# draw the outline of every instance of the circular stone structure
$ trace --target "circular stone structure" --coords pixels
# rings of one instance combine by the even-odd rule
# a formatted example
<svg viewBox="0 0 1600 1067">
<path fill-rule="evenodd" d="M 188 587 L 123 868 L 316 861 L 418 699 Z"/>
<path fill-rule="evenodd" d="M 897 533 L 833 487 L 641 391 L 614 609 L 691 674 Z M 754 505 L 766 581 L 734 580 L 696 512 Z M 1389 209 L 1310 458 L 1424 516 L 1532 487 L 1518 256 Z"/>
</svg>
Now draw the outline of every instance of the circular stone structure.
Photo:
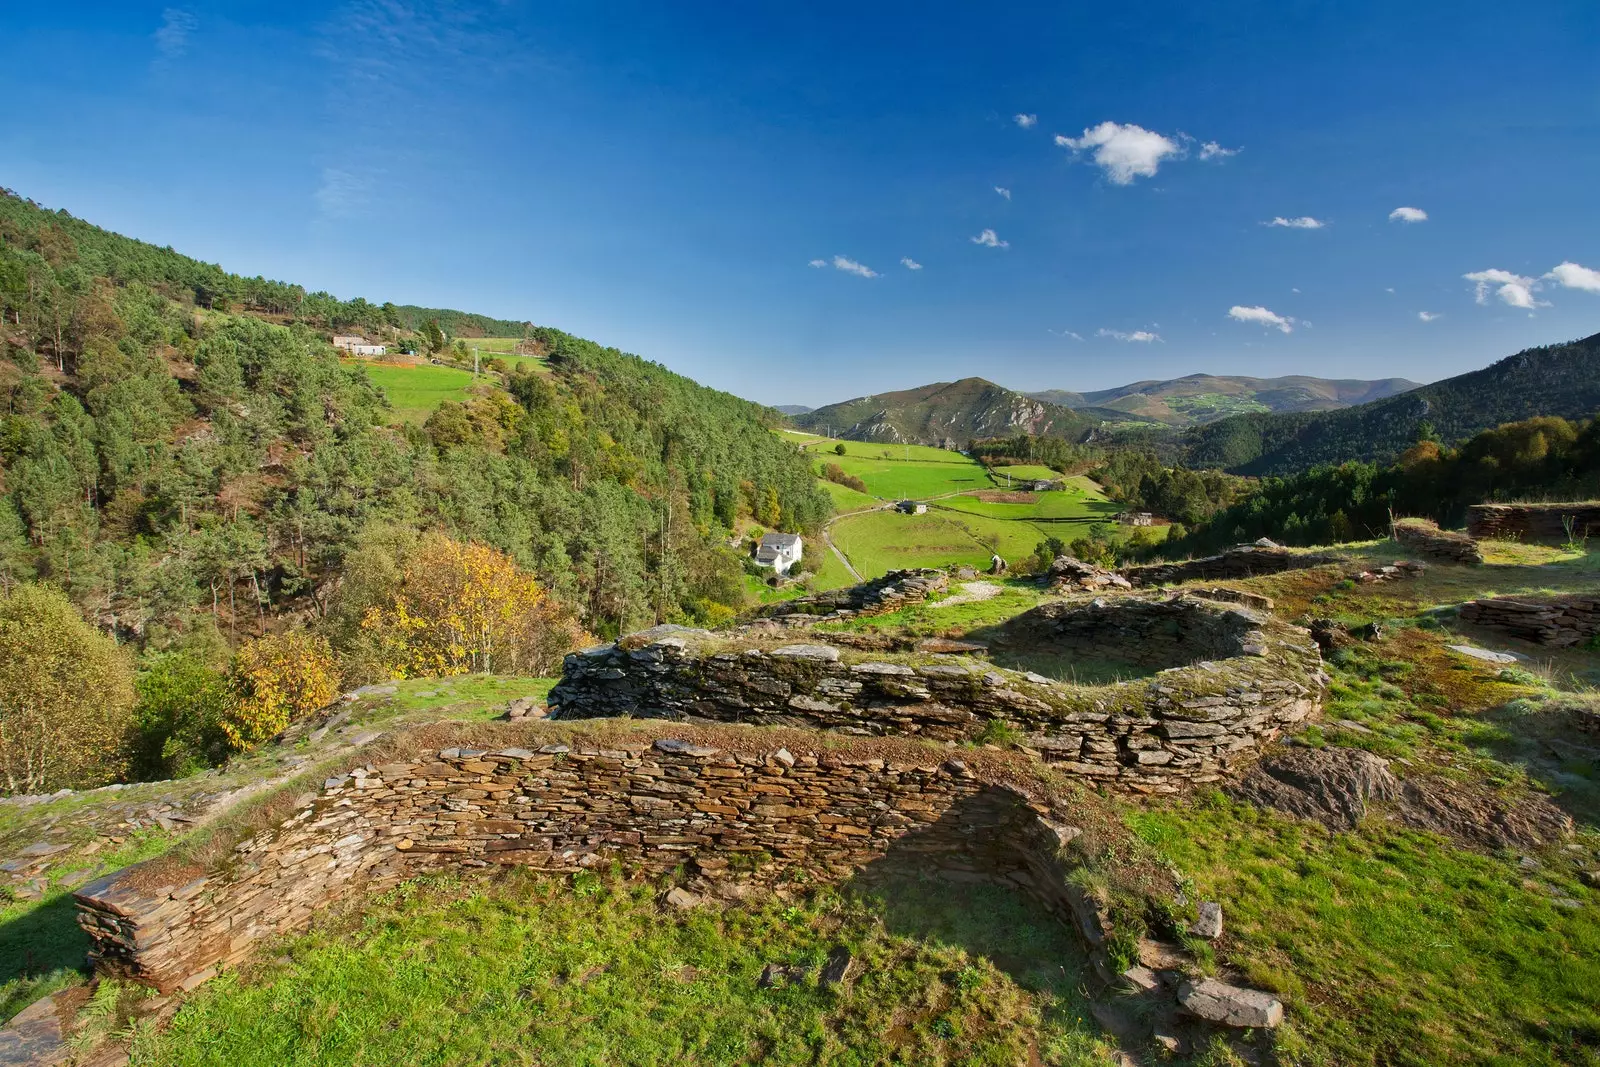
<svg viewBox="0 0 1600 1067">
<path fill-rule="evenodd" d="M 1317 712 L 1326 678 L 1310 632 L 1249 608 L 1188 597 L 1126 597 L 1046 603 L 985 634 L 991 661 L 962 656 L 866 653 L 825 643 L 826 635 L 812 633 L 804 644 L 663 625 L 566 657 L 562 681 L 549 694 L 555 718 L 635 717 L 821 728 L 865 735 L 904 734 L 951 741 L 977 740 L 995 721 L 1006 725 L 1022 744 L 1063 769 L 1145 792 L 1171 792 L 1183 781 L 1204 782 L 1220 779 L 1242 755 Z M 1122 679 L 1096 685 L 1058 679 L 1109 676 Z M 1028 669 L 1047 663 L 1057 678 Z"/>
</svg>

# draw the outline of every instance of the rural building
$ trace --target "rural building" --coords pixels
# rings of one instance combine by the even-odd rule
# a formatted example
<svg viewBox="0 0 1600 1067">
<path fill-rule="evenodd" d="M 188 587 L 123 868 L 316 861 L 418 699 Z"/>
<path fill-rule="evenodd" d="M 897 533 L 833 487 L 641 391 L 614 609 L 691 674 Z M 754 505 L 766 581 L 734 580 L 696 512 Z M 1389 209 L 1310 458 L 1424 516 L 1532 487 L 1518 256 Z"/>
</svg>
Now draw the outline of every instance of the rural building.
<svg viewBox="0 0 1600 1067">
<path fill-rule="evenodd" d="M 758 565 L 771 567 L 779 574 L 785 573 L 800 559 L 802 552 L 802 539 L 798 534 L 776 533 L 765 534 L 759 543 L 755 557 Z"/>
<path fill-rule="evenodd" d="M 368 342 L 365 338 L 359 335 L 333 335 L 333 345 L 355 355 L 376 356 L 386 355 L 387 346 Z"/>
<path fill-rule="evenodd" d="M 1024 483 L 1023 488 L 1037 492 L 1044 492 L 1057 490 L 1062 487 L 1060 482 L 1046 479 L 1032 481 L 1028 483 Z"/>
<path fill-rule="evenodd" d="M 896 510 L 904 514 L 914 514 L 918 515 L 926 513 L 928 509 L 925 503 L 909 500 L 901 500 L 895 506 Z"/>
<path fill-rule="evenodd" d="M 1126 525 L 1147 527 L 1154 525 L 1154 517 L 1152 513 L 1146 512 L 1123 512 L 1118 515 L 1119 522 Z"/>
</svg>

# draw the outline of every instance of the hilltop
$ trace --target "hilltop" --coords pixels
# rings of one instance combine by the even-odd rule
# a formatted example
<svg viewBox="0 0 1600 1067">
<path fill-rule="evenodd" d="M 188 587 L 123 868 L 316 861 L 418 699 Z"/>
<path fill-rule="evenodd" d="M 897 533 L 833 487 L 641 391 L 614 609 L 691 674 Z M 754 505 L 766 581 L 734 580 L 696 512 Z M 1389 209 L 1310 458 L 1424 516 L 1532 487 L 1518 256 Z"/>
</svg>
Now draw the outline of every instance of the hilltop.
<svg viewBox="0 0 1600 1067">
<path fill-rule="evenodd" d="M 1335 411 L 1235 415 L 1188 431 L 1185 440 L 1190 467 L 1217 467 L 1245 474 L 1282 474 L 1349 460 L 1391 461 L 1421 437 L 1432 434 L 1449 444 L 1504 423 L 1543 415 L 1583 420 L 1600 411 L 1600 375 L 1595 372 L 1600 353 L 1600 333 L 1581 340 L 1527 349 L 1484 368 L 1417 388 L 1401 394 Z"/>
<path fill-rule="evenodd" d="M 964 447 L 969 440 L 1023 434 L 1082 440 L 1107 420 L 1148 421 L 1125 413 L 1094 408 L 1074 410 L 1022 394 L 976 376 L 950 383 L 942 382 L 905 390 L 862 397 L 826 406 L 795 417 L 793 421 L 802 428 L 852 440 Z"/>
<path fill-rule="evenodd" d="M 1297 375 L 1267 378 L 1194 374 L 1171 380 L 1145 380 L 1105 390 L 1078 392 L 1054 389 L 1030 392 L 1028 396 L 1069 408 L 1099 407 L 1147 418 L 1175 427 L 1208 423 L 1231 415 L 1252 412 L 1292 412 L 1331 410 L 1381 399 L 1417 388 L 1419 384 L 1399 377 L 1380 380 L 1328 379 Z"/>
</svg>

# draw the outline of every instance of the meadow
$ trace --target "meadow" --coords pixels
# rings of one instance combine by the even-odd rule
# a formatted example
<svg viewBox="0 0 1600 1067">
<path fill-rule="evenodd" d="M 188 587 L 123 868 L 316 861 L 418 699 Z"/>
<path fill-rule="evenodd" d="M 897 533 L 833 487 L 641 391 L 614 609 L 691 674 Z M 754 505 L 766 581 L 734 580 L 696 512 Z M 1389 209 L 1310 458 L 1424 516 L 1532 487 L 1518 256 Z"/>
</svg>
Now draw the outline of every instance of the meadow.
<svg viewBox="0 0 1600 1067">
<path fill-rule="evenodd" d="M 475 380 L 471 372 L 429 364 L 407 364 L 366 361 L 348 361 L 364 368 L 369 379 L 383 390 L 391 403 L 397 421 L 420 425 L 443 401 L 464 401 Z M 483 385 L 498 379 L 491 378 L 479 382 Z"/>
</svg>

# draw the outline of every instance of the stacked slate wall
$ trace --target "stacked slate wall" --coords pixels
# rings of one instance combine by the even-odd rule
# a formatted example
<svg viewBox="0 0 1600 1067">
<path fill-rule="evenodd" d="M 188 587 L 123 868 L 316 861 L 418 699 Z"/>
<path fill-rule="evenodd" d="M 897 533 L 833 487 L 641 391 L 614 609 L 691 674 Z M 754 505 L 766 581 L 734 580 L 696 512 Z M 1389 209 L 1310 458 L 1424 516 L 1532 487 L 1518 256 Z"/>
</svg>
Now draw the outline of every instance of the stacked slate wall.
<svg viewBox="0 0 1600 1067">
<path fill-rule="evenodd" d="M 1463 621 L 1503 632 L 1531 642 L 1558 647 L 1565 647 L 1584 644 L 1600 636 L 1600 592 L 1536 599 L 1521 597 L 1489 598 L 1468 602 L 1461 607 L 1460 616 Z"/>
<path fill-rule="evenodd" d="M 1558 544 L 1588 536 L 1600 537 L 1600 504 L 1591 501 L 1580 503 L 1504 504 L 1485 504 L 1468 507 L 1467 532 L 1475 538 Z"/>
</svg>

